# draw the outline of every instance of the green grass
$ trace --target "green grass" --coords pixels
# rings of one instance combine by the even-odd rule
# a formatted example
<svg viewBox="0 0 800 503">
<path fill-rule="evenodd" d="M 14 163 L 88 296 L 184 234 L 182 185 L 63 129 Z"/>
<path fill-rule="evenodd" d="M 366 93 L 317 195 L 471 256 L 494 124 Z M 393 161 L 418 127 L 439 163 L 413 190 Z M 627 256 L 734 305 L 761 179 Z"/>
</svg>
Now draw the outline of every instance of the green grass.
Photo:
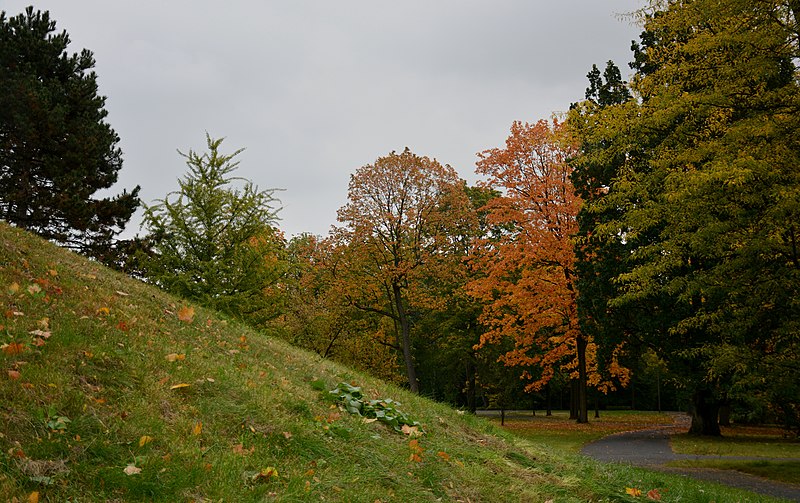
<svg viewBox="0 0 800 503">
<path fill-rule="evenodd" d="M 553 411 L 552 416 L 546 416 L 543 412 L 533 416 L 529 413 L 522 417 L 508 416 L 505 421 L 505 429 L 536 444 L 562 452 L 570 452 L 577 453 L 586 444 L 610 434 L 621 432 L 672 424 L 672 418 L 667 414 L 652 412 L 630 411 L 602 411 L 599 419 L 591 418 L 589 424 L 578 424 L 573 420 L 569 419 L 567 411 Z M 499 427 L 500 419 L 491 419 Z"/>
<path fill-rule="evenodd" d="M 773 427 L 742 426 L 722 427 L 723 436 L 719 437 L 699 437 L 686 434 L 672 436 L 672 445 L 675 452 L 687 454 L 739 456 L 785 458 L 796 458 L 800 461 L 800 441 L 794 438 L 785 438 L 783 430 Z"/>
<path fill-rule="evenodd" d="M 638 501 L 626 495 L 625 488 L 660 489 L 664 501 L 767 501 L 763 497 L 644 470 L 600 464 L 543 443 L 515 436 L 480 418 L 458 412 L 225 319 L 0 223 L 0 501 L 26 501 L 35 492 L 41 501 L 342 501 L 350 502 L 485 501 Z M 402 403 L 396 407 L 423 426 L 425 434 L 415 440 L 386 426 L 348 414 L 325 392 L 343 381 L 360 385 L 368 398 L 390 398 Z"/>
<path fill-rule="evenodd" d="M 765 460 L 753 461 L 721 460 L 681 460 L 669 464 L 669 466 L 692 468 L 708 468 L 739 471 L 764 478 L 777 481 L 795 484 L 800 484 L 800 460 L 796 461 L 775 461 Z"/>
</svg>

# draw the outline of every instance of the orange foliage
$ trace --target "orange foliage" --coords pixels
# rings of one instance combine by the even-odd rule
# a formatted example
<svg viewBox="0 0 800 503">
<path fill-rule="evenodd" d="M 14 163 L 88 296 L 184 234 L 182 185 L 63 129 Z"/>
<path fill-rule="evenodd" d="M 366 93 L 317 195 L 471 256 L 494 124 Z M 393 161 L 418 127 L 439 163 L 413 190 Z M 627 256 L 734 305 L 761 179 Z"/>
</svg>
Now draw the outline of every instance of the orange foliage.
<svg viewBox="0 0 800 503">
<path fill-rule="evenodd" d="M 511 337 L 515 347 L 500 358 L 506 365 L 538 366 L 543 372 L 529 384 L 528 389 L 538 389 L 549 381 L 559 366 L 568 370 L 577 377 L 577 344 L 579 332 L 575 287 L 573 283 L 575 259 L 572 236 L 578 231 L 576 217 L 582 202 L 572 187 L 567 159 L 576 153 L 576 148 L 557 119 L 550 123 L 542 120 L 534 124 L 514 122 L 504 149 L 491 149 L 480 153 L 476 171 L 488 177 L 485 186 L 501 193 L 486 205 L 487 223 L 501 230 L 481 241 L 475 251 L 472 265 L 482 276 L 469 284 L 470 294 L 485 302 L 481 321 L 490 328 L 482 337 L 478 348 Z M 589 383 L 597 379 L 589 362 Z M 590 341 L 586 354 L 592 354 L 594 349 Z"/>
</svg>

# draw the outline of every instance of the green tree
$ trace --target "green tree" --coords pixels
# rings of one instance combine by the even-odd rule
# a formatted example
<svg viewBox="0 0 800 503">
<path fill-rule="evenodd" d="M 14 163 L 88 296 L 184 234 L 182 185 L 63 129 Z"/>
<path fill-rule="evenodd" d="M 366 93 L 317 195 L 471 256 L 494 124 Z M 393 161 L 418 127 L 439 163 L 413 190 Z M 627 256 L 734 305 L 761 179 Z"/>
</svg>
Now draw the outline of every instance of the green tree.
<svg viewBox="0 0 800 503">
<path fill-rule="evenodd" d="M 276 284 L 285 269 L 283 234 L 275 226 L 278 210 L 274 206 L 278 201 L 274 196 L 275 189 L 261 190 L 249 181 L 231 175 L 240 164 L 233 159 L 243 150 L 224 155 L 219 149 L 223 139 L 213 139 L 206 134 L 208 152 L 201 155 L 191 150 L 183 156 L 189 169 L 187 174 L 178 181 L 179 189 L 146 209 L 143 224 L 148 231 L 153 253 L 146 266 L 146 275 L 165 290 L 199 302 L 255 325 L 262 324 L 279 313 L 281 296 Z"/>
<path fill-rule="evenodd" d="M 606 135 L 614 140 L 586 155 L 590 159 L 617 157 L 616 171 L 601 205 L 616 215 L 598 224 L 593 231 L 626 247 L 626 270 L 616 274 L 617 295 L 608 305 L 617 310 L 636 310 L 646 321 L 638 322 L 638 331 L 692 392 L 694 433 L 718 435 L 717 411 L 730 390 L 758 375 L 774 406 L 788 416 L 797 418 L 798 398 L 795 387 L 777 388 L 766 383 L 784 382 L 799 369 L 800 281 L 796 223 L 800 214 L 800 175 L 798 170 L 800 99 L 794 63 L 799 58 L 796 5 L 775 0 L 754 3 L 741 0 L 696 0 L 689 2 L 653 2 L 643 21 L 641 44 L 634 44 L 636 73 L 631 84 L 638 101 L 609 106 L 594 114 L 584 129 L 596 143 Z M 738 355 L 733 366 L 730 354 Z"/>
<path fill-rule="evenodd" d="M 122 164 L 122 154 L 118 147 L 119 137 L 106 121 L 105 98 L 97 94 L 97 76 L 92 70 L 95 63 L 92 53 L 85 49 L 78 54 L 68 55 L 69 38 L 66 32 L 56 33 L 56 25 L 47 12 L 35 11 L 30 7 L 22 14 L 10 18 L 0 11 L 0 149 L 0 218 L 85 254 L 101 258 L 109 252 L 114 238 L 124 227 L 139 204 L 138 187 L 116 196 L 96 199 L 92 196 L 99 190 L 109 188 L 115 183 Z"/>
</svg>

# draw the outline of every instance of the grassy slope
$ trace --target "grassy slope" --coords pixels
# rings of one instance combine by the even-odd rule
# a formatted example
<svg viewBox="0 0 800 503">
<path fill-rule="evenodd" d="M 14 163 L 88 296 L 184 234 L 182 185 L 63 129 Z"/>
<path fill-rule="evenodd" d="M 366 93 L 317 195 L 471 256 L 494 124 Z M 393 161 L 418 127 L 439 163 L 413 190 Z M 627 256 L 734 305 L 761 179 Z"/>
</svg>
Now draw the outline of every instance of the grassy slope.
<svg viewBox="0 0 800 503">
<path fill-rule="evenodd" d="M 570 454 L 561 454 L 502 432 L 488 422 L 459 413 L 221 318 L 0 223 L 0 386 L 0 501 L 26 500 L 36 491 L 42 501 L 206 501 L 547 501 L 636 501 L 625 494 L 625 487 L 659 488 L 666 501 L 764 501 L 741 493 L 642 470 L 604 466 Z M 339 380 L 360 384 L 371 396 L 401 400 L 402 410 L 422 423 L 427 433 L 419 439 L 422 462 L 411 461 L 410 439 L 377 423 L 368 423 L 341 411 L 319 390 L 333 388 Z M 190 322 L 178 318 L 183 307 L 196 309 Z"/>
</svg>

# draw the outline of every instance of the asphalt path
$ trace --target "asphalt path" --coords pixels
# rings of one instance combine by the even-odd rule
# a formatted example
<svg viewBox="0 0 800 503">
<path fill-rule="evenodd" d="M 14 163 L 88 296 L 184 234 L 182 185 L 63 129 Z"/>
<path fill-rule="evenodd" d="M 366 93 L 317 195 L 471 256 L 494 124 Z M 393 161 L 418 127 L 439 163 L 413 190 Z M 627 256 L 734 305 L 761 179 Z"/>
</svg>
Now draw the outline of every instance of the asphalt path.
<svg viewBox="0 0 800 503">
<path fill-rule="evenodd" d="M 625 463 L 646 468 L 675 473 L 694 478 L 723 484 L 757 493 L 800 502 L 800 486 L 772 481 L 736 471 L 700 468 L 676 468 L 665 466 L 669 462 L 680 460 L 702 460 L 706 459 L 727 460 L 788 460 L 784 458 L 766 458 L 731 456 L 691 455 L 673 453 L 670 442 L 670 435 L 678 431 L 685 431 L 686 416 L 675 415 L 676 423 L 655 428 L 615 434 L 608 436 L 586 445 L 581 452 L 586 455 L 602 462 Z"/>
</svg>

